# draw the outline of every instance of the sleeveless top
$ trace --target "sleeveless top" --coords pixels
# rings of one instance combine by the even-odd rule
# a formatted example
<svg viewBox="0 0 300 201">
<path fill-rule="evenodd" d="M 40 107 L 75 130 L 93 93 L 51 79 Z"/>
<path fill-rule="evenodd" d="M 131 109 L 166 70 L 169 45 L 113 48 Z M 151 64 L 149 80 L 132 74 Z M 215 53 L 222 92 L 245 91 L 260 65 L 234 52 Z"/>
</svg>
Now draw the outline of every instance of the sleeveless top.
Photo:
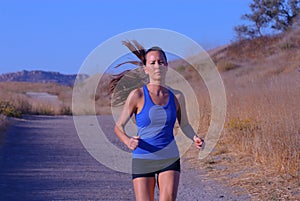
<svg viewBox="0 0 300 201">
<path fill-rule="evenodd" d="M 143 86 L 144 98 L 144 105 L 142 109 L 136 116 L 136 123 L 138 131 L 138 136 L 140 136 L 139 144 L 137 148 L 133 152 L 133 158 L 148 159 L 165 159 L 170 158 L 179 157 L 179 153 L 177 145 L 174 138 L 173 130 L 176 119 L 176 106 L 174 98 L 174 94 L 168 89 L 169 96 L 166 104 L 162 106 L 154 104 L 150 96 L 148 89 L 146 85 Z"/>
</svg>

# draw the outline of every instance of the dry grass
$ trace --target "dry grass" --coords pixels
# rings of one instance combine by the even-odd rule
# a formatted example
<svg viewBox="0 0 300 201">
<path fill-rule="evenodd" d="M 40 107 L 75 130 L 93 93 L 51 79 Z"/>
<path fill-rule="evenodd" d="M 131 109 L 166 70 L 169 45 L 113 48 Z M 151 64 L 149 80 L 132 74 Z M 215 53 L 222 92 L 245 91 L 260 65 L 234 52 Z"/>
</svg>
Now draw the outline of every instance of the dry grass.
<svg viewBox="0 0 300 201">
<path fill-rule="evenodd" d="M 71 102 L 72 88 L 55 84 L 30 83 L 22 82 L 0 82 L 0 101 L 8 103 L 11 105 L 13 105 L 16 111 L 22 114 L 30 114 L 53 115 L 66 114 L 69 112 L 68 108 L 71 108 Z M 31 97 L 26 94 L 26 92 L 46 92 L 52 95 L 56 95 L 58 98 L 58 100 L 54 102 L 45 100 L 38 100 Z"/>
<path fill-rule="evenodd" d="M 223 48 L 213 53 L 213 59 L 222 74 L 225 83 L 228 105 L 226 123 L 222 136 L 213 154 L 204 161 L 204 165 L 213 169 L 215 174 L 215 170 L 226 178 L 236 172 L 240 172 L 236 178 L 231 178 L 232 184 L 246 187 L 255 198 L 266 199 L 294 199 L 299 195 L 295 192 L 300 192 L 300 105 L 300 74 L 298 70 L 300 66 L 300 38 L 299 29 L 294 32 L 283 35 L 261 38 L 251 41 L 243 41 Z M 210 108 L 208 95 L 203 85 L 195 75 L 192 69 L 181 64 L 177 69 L 186 77 L 197 92 L 204 119 L 199 119 L 202 126 L 202 134 L 206 131 L 209 123 L 210 111 L 204 108 Z M 224 170 L 219 166 L 225 166 Z"/>
<path fill-rule="evenodd" d="M 4 136 L 5 130 L 7 128 L 8 122 L 6 116 L 5 116 L 1 114 L 0 115 L 0 145 L 1 147 L 4 143 L 5 139 L 5 134 Z"/>
<path fill-rule="evenodd" d="M 244 41 L 225 48 L 219 54 L 215 52 L 214 59 L 216 63 L 220 62 L 238 64 L 238 68 L 231 68 L 223 70 L 222 76 L 225 83 L 228 106 L 226 123 L 222 137 L 213 153 L 205 160 L 196 164 L 206 167 L 210 175 L 220 179 L 230 180 L 231 185 L 245 188 L 254 200 L 300 200 L 300 103 L 300 69 L 300 38 L 299 29 L 294 32 L 279 36 L 258 39 L 254 41 Z"/>
<path fill-rule="evenodd" d="M 250 183 L 258 179 L 265 181 L 271 181 L 273 177 L 277 177 L 288 178 L 285 182 L 279 181 L 287 187 L 290 185 L 299 190 L 300 156 L 300 107 L 299 103 L 300 99 L 300 76 L 292 72 L 287 74 L 281 74 L 275 77 L 270 77 L 251 84 L 235 86 L 227 91 L 230 97 L 228 100 L 228 113 L 226 126 L 222 140 L 223 144 L 229 152 L 246 154 L 250 157 L 251 161 L 239 164 L 246 166 L 259 166 L 262 171 L 259 173 L 255 172 L 253 176 L 247 179 L 250 188 L 254 188 Z M 283 199 L 284 194 L 272 194 L 267 195 Z M 267 189 L 273 191 L 276 180 Z M 261 195 L 267 192 L 260 191 Z M 266 179 L 259 178 L 263 175 Z M 260 197 L 259 192 L 256 192 Z"/>
<path fill-rule="evenodd" d="M 1 114 L 0 115 L 0 134 L 2 130 L 5 126 L 6 122 L 6 116 L 5 116 Z"/>
<path fill-rule="evenodd" d="M 75 104 L 73 106 L 73 114 L 78 115 L 90 115 L 99 114 L 97 115 L 104 114 L 111 114 L 111 98 L 108 91 L 109 87 L 109 80 L 110 76 L 104 76 L 101 74 L 95 74 L 83 82 L 75 86 L 73 92 L 75 100 Z"/>
<path fill-rule="evenodd" d="M 247 85 L 234 86 L 234 89 L 228 88 L 227 93 L 231 95 L 228 101 L 228 111 L 226 132 L 227 138 L 239 146 L 239 151 L 246 151 L 254 155 L 257 162 L 267 164 L 273 167 L 277 167 L 279 170 L 297 175 L 298 173 L 300 161 L 299 155 L 300 147 L 299 133 L 300 129 L 300 107 L 299 103 L 300 97 L 300 76 L 293 73 L 283 74 L 274 77 L 267 78 Z"/>
</svg>

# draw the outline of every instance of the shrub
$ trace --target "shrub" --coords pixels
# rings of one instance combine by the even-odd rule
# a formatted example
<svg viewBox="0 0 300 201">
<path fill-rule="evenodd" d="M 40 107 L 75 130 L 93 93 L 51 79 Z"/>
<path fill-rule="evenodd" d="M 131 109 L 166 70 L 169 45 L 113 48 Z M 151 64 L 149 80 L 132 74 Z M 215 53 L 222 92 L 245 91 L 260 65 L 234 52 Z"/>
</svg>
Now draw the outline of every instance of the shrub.
<svg viewBox="0 0 300 201">
<path fill-rule="evenodd" d="M 11 102 L 5 101 L 0 101 L 0 114 L 2 114 L 6 116 L 15 117 L 21 117 L 21 112 L 18 110 L 17 109 Z"/>
<path fill-rule="evenodd" d="M 60 114 L 63 115 L 72 115 L 72 109 L 68 106 L 62 106 L 61 111 L 60 109 Z"/>
<path fill-rule="evenodd" d="M 222 60 L 218 62 L 217 65 L 218 70 L 222 72 L 231 70 L 235 69 L 239 67 L 238 65 L 232 62 L 224 60 Z"/>
<path fill-rule="evenodd" d="M 233 118 L 227 123 L 226 128 L 236 131 L 237 130 L 241 131 L 245 131 L 252 132 L 259 129 L 259 127 L 257 123 L 254 119 L 250 118 L 243 119 L 237 118 Z"/>
</svg>

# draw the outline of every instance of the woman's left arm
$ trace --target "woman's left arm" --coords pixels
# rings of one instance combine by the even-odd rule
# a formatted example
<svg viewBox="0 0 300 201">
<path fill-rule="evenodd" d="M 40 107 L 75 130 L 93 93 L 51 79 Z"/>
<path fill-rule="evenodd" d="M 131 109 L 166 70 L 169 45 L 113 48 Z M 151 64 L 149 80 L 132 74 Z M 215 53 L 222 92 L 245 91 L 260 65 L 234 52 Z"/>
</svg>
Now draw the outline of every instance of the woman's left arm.
<svg viewBox="0 0 300 201">
<path fill-rule="evenodd" d="M 180 93 L 175 96 L 176 107 L 177 111 L 177 119 L 180 127 L 184 134 L 188 137 L 194 142 L 196 147 L 199 149 L 201 149 L 204 144 L 204 140 L 203 139 L 199 137 L 190 124 L 188 118 L 185 105 L 185 101 L 184 97 L 182 93 Z"/>
</svg>

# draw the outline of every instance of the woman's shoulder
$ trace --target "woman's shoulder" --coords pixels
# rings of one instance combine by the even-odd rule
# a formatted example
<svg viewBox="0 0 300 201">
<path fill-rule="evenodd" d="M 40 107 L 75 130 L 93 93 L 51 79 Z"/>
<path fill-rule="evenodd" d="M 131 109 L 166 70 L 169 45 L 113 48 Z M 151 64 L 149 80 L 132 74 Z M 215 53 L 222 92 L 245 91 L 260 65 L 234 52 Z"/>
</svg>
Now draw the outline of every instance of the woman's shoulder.
<svg viewBox="0 0 300 201">
<path fill-rule="evenodd" d="M 182 91 L 169 87 L 168 86 L 168 90 L 177 98 L 183 98 L 184 96 Z"/>
<path fill-rule="evenodd" d="M 133 99 L 137 100 L 143 98 L 144 94 L 143 89 L 142 87 L 135 89 L 130 92 L 129 96 L 132 100 Z"/>
</svg>

